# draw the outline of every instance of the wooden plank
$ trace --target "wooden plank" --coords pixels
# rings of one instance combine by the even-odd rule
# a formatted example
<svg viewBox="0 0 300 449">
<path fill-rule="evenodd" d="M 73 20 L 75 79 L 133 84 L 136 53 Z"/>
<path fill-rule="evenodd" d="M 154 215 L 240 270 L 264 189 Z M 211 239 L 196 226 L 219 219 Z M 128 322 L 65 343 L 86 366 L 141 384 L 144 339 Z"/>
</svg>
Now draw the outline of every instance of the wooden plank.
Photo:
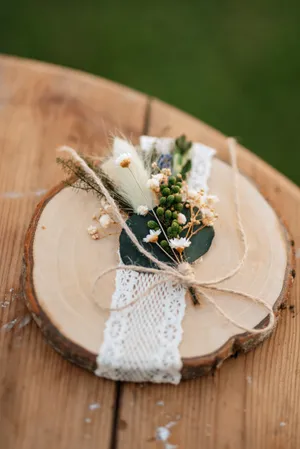
<svg viewBox="0 0 300 449">
<path fill-rule="evenodd" d="M 122 389 L 118 422 L 118 448 L 167 448 L 166 443 L 175 445 L 170 447 L 194 449 L 234 449 L 238 448 L 251 449 L 293 449 L 298 447 L 300 439 L 299 419 L 300 405 L 300 386 L 299 382 L 300 366 L 299 350 L 300 332 L 300 288 L 298 280 L 294 286 L 288 306 L 283 312 L 281 320 L 273 336 L 256 350 L 227 361 L 215 375 L 181 383 L 179 386 L 140 385 L 126 384 Z M 239 148 L 239 163 L 241 170 L 255 181 L 285 220 L 294 238 L 299 271 L 300 233 L 300 193 L 298 188 L 268 165 L 245 149 Z M 200 141 L 217 149 L 221 158 L 227 159 L 225 136 L 197 120 L 157 100 L 152 100 L 148 133 L 154 135 L 166 134 L 171 136 L 186 133 L 189 139 Z M 165 432 L 170 431 L 170 437 L 164 442 L 157 440 L 161 426 Z"/>
<path fill-rule="evenodd" d="M 119 130 L 131 139 L 141 133 L 144 125 L 147 100 L 145 96 L 107 81 L 85 74 L 49 65 L 6 57 L 0 57 L 0 252 L 1 256 L 0 279 L 0 447 L 4 449 L 31 449 L 44 448 L 75 449 L 110 448 L 117 384 L 99 378 L 64 361 L 42 338 L 40 331 L 33 322 L 25 325 L 29 316 L 22 299 L 19 280 L 24 236 L 31 216 L 42 192 L 55 185 L 62 176 L 55 163 L 55 150 L 58 145 L 69 144 L 82 151 L 102 151 L 107 144 L 110 131 Z"/>
</svg>

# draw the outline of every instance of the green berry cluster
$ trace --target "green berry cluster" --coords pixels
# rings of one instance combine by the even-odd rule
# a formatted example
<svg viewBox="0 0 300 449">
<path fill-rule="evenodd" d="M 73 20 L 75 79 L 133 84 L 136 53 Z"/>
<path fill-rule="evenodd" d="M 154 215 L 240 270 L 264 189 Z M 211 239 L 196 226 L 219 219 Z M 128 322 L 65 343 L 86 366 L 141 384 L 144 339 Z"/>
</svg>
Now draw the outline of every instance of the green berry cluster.
<svg viewBox="0 0 300 449">
<path fill-rule="evenodd" d="M 154 230 L 156 231 L 160 229 L 160 228 L 157 222 L 153 220 L 151 220 L 147 222 L 147 225 L 149 229 Z"/>
<path fill-rule="evenodd" d="M 169 238 L 173 238 L 177 237 L 180 233 L 182 229 L 177 220 L 179 212 L 183 211 L 182 195 L 180 194 L 182 186 L 182 177 L 180 173 L 179 175 L 175 176 L 172 175 L 168 177 L 167 182 L 162 184 L 160 188 L 160 195 L 159 205 L 156 211 L 157 215 L 163 224 L 166 230 L 167 235 Z M 168 247 L 167 241 L 160 242 L 164 248 Z"/>
<path fill-rule="evenodd" d="M 168 239 L 174 238 L 178 237 L 182 230 L 182 227 L 177 220 L 178 218 L 178 214 L 183 210 L 184 206 L 181 193 L 182 185 L 182 174 L 176 175 L 178 176 L 170 175 L 164 183 L 160 186 L 159 205 L 156 209 L 156 214 L 159 221 L 164 228 Z M 167 240 L 162 232 L 159 237 L 159 244 L 165 251 L 170 252 L 171 250 Z M 149 220 L 147 223 L 148 228 L 155 231 L 160 229 L 158 222 L 154 220 Z"/>
</svg>

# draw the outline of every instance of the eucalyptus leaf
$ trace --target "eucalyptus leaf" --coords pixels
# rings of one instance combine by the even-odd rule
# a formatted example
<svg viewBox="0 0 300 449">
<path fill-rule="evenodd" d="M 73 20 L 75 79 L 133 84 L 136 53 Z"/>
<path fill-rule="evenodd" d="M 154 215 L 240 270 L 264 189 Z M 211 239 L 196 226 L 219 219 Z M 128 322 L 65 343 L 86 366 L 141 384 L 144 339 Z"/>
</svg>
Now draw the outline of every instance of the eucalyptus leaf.
<svg viewBox="0 0 300 449">
<path fill-rule="evenodd" d="M 209 226 L 204 228 L 191 238 L 191 245 L 186 249 L 184 253 L 186 262 L 193 263 L 206 253 L 210 248 L 213 239 L 215 234 L 213 226 Z"/>
<path fill-rule="evenodd" d="M 161 261 L 172 265 L 172 262 L 166 254 L 154 243 L 147 243 L 142 240 L 150 232 L 147 224 L 149 220 L 156 220 L 152 213 L 148 213 L 147 216 L 143 216 L 135 214 L 131 215 L 129 219 L 126 222 L 137 238 L 139 242 L 148 252 L 152 253 L 154 257 Z M 136 265 L 151 268 L 159 268 L 139 251 L 129 238 L 125 230 L 122 230 L 119 241 L 120 243 L 120 255 L 122 262 L 126 265 Z"/>
<path fill-rule="evenodd" d="M 156 218 L 151 213 L 151 212 L 144 216 L 133 214 L 126 222 L 136 236 L 139 242 L 144 248 L 155 256 L 159 260 L 171 265 L 175 265 L 165 253 L 154 243 L 149 243 L 143 242 L 143 238 L 149 233 L 149 229 L 147 225 L 148 221 Z M 191 238 L 191 244 L 183 253 L 185 260 L 190 263 L 194 262 L 206 253 L 210 248 L 214 235 L 214 231 L 213 227 L 205 227 Z M 135 265 L 153 268 L 159 268 L 139 251 L 129 238 L 123 229 L 120 236 L 120 256 L 123 263 L 127 265 Z M 189 221 L 190 218 L 190 209 L 184 209 L 183 212 Z M 180 237 L 185 237 L 187 233 L 187 229 L 180 234 Z M 159 237 L 161 241 L 165 238 L 162 232 Z M 201 224 L 194 227 L 194 231 L 200 228 Z M 172 251 L 170 255 L 174 258 Z"/>
<path fill-rule="evenodd" d="M 196 234 L 191 238 L 191 244 L 184 252 L 185 260 L 190 263 L 194 262 L 206 253 L 210 248 L 213 239 L 215 234 L 213 226 L 209 226 L 203 228 Z M 185 209 L 183 210 L 188 222 L 191 217 L 191 213 L 190 209 Z M 180 234 L 180 237 L 186 237 L 187 233 L 187 229 Z M 194 231 L 202 227 L 202 222 L 198 225 L 194 226 Z"/>
</svg>

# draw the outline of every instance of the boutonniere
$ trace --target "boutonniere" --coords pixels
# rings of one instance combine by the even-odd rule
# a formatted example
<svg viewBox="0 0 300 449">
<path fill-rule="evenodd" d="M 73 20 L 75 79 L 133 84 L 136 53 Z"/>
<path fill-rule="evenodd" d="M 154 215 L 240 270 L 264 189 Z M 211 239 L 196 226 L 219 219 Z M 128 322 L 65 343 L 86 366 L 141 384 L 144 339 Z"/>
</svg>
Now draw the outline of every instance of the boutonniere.
<svg viewBox="0 0 300 449">
<path fill-rule="evenodd" d="M 184 263 L 191 264 L 200 259 L 210 248 L 214 235 L 214 224 L 218 216 L 214 205 L 220 200 L 214 195 L 206 195 L 203 189 L 197 191 L 189 187 L 186 179 L 192 167 L 191 153 L 192 143 L 183 135 L 174 140 L 174 145 L 169 154 L 158 156 L 155 144 L 145 153 L 132 145 L 119 139 L 115 139 L 114 144 L 119 156 L 112 155 L 97 163 L 88 158 L 81 157 L 97 177 L 100 177 L 109 194 L 123 215 L 127 225 L 131 229 L 141 246 L 162 263 L 175 267 Z M 76 181 L 69 181 L 73 188 L 91 191 L 100 197 L 101 203 L 99 210 L 99 228 L 106 228 L 117 222 L 116 212 L 90 174 L 74 160 L 58 158 L 57 161 L 67 173 L 75 175 Z M 125 265 L 159 269 L 158 265 L 142 253 L 139 247 L 133 244 L 127 232 L 123 229 L 120 238 L 120 256 Z M 92 226 L 87 229 L 93 240 L 99 237 L 98 227 Z M 199 299 L 193 287 L 188 287 L 194 304 L 199 304 Z"/>
</svg>

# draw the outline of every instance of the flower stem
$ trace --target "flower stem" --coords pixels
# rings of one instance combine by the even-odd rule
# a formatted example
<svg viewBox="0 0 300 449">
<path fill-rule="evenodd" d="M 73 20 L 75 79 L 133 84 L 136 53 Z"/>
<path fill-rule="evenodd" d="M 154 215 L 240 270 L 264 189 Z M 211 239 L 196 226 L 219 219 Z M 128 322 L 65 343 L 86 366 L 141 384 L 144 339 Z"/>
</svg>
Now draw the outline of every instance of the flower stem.
<svg viewBox="0 0 300 449">
<path fill-rule="evenodd" d="M 173 262 L 177 262 L 167 253 L 168 252 L 164 250 L 159 243 L 156 242 L 156 245 L 169 257 L 172 261 Z"/>
<path fill-rule="evenodd" d="M 151 211 L 156 219 L 162 232 L 163 232 L 164 236 L 169 244 L 170 247 L 178 263 L 180 262 L 175 252 L 171 246 L 169 240 L 161 223 L 154 210 L 155 209 L 151 209 Z M 147 200 L 143 191 L 141 187 L 133 173 L 131 169 L 128 167 L 129 170 L 136 183 L 145 199 Z"/>
<path fill-rule="evenodd" d="M 189 236 L 189 240 L 191 238 L 193 238 L 191 237 L 195 235 L 206 227 L 206 225 L 202 225 L 202 226 L 192 233 L 190 237 Z"/>
<path fill-rule="evenodd" d="M 198 297 L 198 296 L 194 287 L 189 287 L 188 290 L 189 292 L 194 305 L 195 305 L 195 306 L 200 304 Z"/>
</svg>

